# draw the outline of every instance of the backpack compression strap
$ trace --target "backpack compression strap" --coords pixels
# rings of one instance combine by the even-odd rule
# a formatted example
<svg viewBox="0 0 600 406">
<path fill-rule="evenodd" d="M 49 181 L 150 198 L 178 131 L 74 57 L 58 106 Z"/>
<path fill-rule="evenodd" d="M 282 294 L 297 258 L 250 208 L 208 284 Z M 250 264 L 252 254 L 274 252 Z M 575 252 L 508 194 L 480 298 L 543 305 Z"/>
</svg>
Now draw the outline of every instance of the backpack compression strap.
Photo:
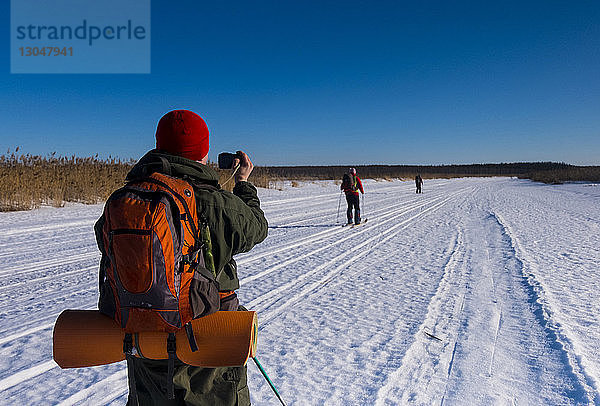
<svg viewBox="0 0 600 406">
<path fill-rule="evenodd" d="M 167 383 L 167 387 L 168 399 L 174 399 L 174 384 L 173 380 L 174 374 L 174 365 L 176 353 L 176 340 L 175 333 L 169 333 L 167 340 L 168 365 Z"/>
<path fill-rule="evenodd" d="M 128 374 L 128 382 L 130 398 L 133 405 L 138 405 L 138 400 L 137 395 L 135 378 L 133 364 L 133 341 L 131 333 L 126 333 L 123 342 L 123 351 L 126 357 Z"/>
<path fill-rule="evenodd" d="M 191 351 L 194 352 L 198 351 L 198 348 L 197 343 L 194 335 L 193 328 L 191 322 L 189 322 L 185 324 L 185 329 Z"/>
</svg>

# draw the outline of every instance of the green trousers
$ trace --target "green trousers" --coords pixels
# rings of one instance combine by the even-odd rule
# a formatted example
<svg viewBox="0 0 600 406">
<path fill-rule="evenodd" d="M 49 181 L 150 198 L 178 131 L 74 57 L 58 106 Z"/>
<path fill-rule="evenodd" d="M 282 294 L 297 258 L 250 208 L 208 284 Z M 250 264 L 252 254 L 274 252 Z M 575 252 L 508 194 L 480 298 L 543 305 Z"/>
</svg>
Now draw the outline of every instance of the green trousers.
<svg viewBox="0 0 600 406">
<path fill-rule="evenodd" d="M 129 375 L 133 373 L 138 400 L 138 405 L 134 404 L 130 393 L 127 406 L 250 406 L 250 396 L 247 384 L 247 370 L 246 366 L 237 367 L 205 368 L 189 366 L 176 359 L 173 379 L 175 399 L 167 399 L 168 360 L 152 360 L 133 357 L 133 368 L 128 371 Z M 235 294 L 221 301 L 221 311 L 247 310 L 241 306 Z"/>
<path fill-rule="evenodd" d="M 181 406 L 185 405 L 204 406 L 214 405 L 233 406 L 250 406 L 250 397 L 248 388 L 246 367 L 204 368 L 190 366 L 176 361 L 175 372 L 173 380 L 175 399 L 167 399 L 167 361 L 134 358 L 134 365 L 133 369 L 139 406 Z M 135 406 L 130 394 L 127 406 Z"/>
</svg>

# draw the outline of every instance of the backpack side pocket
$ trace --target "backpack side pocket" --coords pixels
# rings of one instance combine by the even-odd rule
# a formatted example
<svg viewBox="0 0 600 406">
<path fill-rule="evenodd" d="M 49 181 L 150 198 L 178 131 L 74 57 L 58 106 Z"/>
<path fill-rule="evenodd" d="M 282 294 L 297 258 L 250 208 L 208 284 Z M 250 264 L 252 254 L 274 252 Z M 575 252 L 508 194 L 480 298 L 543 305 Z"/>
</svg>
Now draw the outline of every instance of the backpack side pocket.
<svg viewBox="0 0 600 406">
<path fill-rule="evenodd" d="M 192 312 L 192 318 L 194 319 L 214 313 L 220 309 L 219 286 L 212 273 L 202 266 L 198 266 L 195 270 L 190 285 L 189 295 Z"/>
</svg>

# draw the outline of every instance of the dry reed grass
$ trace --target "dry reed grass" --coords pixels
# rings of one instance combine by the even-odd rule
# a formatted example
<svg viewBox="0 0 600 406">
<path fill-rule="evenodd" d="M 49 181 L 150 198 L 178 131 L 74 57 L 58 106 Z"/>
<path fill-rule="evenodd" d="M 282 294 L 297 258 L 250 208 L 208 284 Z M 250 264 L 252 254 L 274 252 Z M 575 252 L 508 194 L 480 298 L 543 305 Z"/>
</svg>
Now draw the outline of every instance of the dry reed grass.
<svg viewBox="0 0 600 406">
<path fill-rule="evenodd" d="M 84 158 L 74 156 L 68 157 L 59 157 L 54 153 L 45 157 L 37 155 L 18 154 L 18 147 L 15 152 L 0 156 L 0 212 L 28 210 L 44 205 L 62 207 L 67 202 L 75 202 L 93 204 L 105 201 L 112 192 L 123 185 L 125 177 L 134 164 L 134 160 L 124 161 L 115 158 L 101 159 L 97 156 Z M 271 178 L 266 168 L 256 167 L 248 180 L 258 187 L 268 188 L 278 181 L 277 177 Z M 233 179 L 225 183 L 231 176 L 231 171 L 218 169 L 215 163 L 208 164 L 219 172 L 219 181 L 225 189 L 231 191 L 234 185 Z"/>
<path fill-rule="evenodd" d="M 97 203 L 106 199 L 114 189 L 122 186 L 125 176 L 132 166 L 132 162 L 126 162 L 113 158 L 102 160 L 97 157 L 80 158 L 75 156 L 67 157 L 57 157 L 54 153 L 46 157 L 26 154 L 17 155 L 18 150 L 10 154 L 0 156 L 0 211 L 28 210 L 43 205 L 63 206 L 65 202 Z"/>
</svg>

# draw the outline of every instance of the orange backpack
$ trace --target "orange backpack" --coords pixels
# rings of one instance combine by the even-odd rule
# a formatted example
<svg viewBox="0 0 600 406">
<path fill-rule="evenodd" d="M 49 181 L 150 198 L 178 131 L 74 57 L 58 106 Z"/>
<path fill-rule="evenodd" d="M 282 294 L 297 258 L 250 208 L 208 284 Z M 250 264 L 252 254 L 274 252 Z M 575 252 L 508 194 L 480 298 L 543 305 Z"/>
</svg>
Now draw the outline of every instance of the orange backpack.
<svg viewBox="0 0 600 406">
<path fill-rule="evenodd" d="M 148 177 L 131 182 L 111 195 L 105 205 L 102 238 L 107 259 L 102 268 L 111 286 L 116 311 L 111 315 L 126 332 L 157 331 L 174 332 L 185 326 L 193 319 L 207 315 L 219 310 L 218 284 L 214 272 L 207 269 L 203 251 L 206 242 L 202 240 L 203 227 L 208 235 L 207 224 L 199 224 L 193 188 L 187 181 L 158 173 L 154 173 Z"/>
<path fill-rule="evenodd" d="M 101 300 L 112 300 L 113 304 L 99 303 L 100 309 L 115 320 L 125 332 L 123 348 L 127 360 L 130 394 L 137 405 L 137 395 L 133 371 L 133 355 L 141 356 L 136 342 L 138 333 L 149 331 L 169 333 L 166 342 L 168 357 L 167 390 L 169 399 L 174 399 L 174 366 L 176 355 L 176 331 L 185 328 L 191 351 L 196 352 L 198 348 L 190 320 L 214 313 L 220 309 L 219 288 L 212 259 L 210 236 L 206 219 L 199 222 L 194 191 L 191 185 L 185 180 L 158 173 L 154 173 L 147 177 L 130 182 L 110 196 L 104 207 L 103 220 L 99 244 L 104 255 L 100 267 L 100 282 L 107 280 L 110 287 L 108 296 L 101 296 Z M 197 185 L 206 189 L 217 189 L 207 185 Z"/>
</svg>

